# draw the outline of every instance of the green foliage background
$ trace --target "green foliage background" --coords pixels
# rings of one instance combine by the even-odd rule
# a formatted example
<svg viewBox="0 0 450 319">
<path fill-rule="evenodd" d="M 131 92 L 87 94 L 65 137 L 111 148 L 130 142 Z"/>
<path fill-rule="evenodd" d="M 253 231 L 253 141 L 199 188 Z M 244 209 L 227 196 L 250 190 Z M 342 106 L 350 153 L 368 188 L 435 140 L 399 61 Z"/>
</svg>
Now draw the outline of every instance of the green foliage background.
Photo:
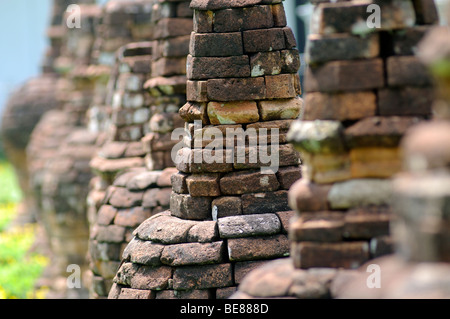
<svg viewBox="0 0 450 319">
<path fill-rule="evenodd" d="M 36 231 L 36 226 L 32 224 L 16 226 L 11 223 L 17 214 L 17 208 L 22 198 L 12 166 L 8 163 L 4 161 L 0 161 L 0 299 L 18 299 L 39 298 L 43 297 L 42 291 L 34 292 L 34 284 L 48 261 L 45 257 L 34 253 L 30 253 L 30 249 L 34 242 Z"/>
</svg>

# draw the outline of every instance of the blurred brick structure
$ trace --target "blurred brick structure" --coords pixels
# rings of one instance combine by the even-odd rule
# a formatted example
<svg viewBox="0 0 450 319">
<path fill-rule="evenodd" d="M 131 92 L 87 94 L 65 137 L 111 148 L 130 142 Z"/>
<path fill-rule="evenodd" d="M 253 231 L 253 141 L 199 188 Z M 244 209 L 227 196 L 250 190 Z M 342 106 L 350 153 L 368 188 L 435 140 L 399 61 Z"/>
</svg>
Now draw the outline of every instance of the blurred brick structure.
<svg viewBox="0 0 450 319">
<path fill-rule="evenodd" d="M 402 170 L 400 141 L 410 127 L 431 117 L 431 106 L 435 98 L 432 78 L 423 63 L 413 54 L 423 35 L 437 22 L 437 14 L 432 1 L 374 1 L 381 7 L 381 28 L 371 29 L 366 26 L 367 6 L 373 2 L 345 1 L 334 3 L 327 1 L 315 1 L 312 31 L 307 46 L 308 69 L 305 78 L 305 111 L 301 120 L 292 125 L 288 138 L 300 152 L 303 160 L 303 178 L 295 183 L 289 191 L 289 204 L 297 212 L 290 225 L 291 259 L 275 262 L 257 270 L 246 278 L 233 298 L 272 297 L 320 298 L 338 297 L 335 284 L 346 274 L 355 274 L 357 268 L 376 258 L 393 252 L 393 239 L 389 229 L 393 216 L 392 199 L 393 187 L 390 178 Z"/>
</svg>

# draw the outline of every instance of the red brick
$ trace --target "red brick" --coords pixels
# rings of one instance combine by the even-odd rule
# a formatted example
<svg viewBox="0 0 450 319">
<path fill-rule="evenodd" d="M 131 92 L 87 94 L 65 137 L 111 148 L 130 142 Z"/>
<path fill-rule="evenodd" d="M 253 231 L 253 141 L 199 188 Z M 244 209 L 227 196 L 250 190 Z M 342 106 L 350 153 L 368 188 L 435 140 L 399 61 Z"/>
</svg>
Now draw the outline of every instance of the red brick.
<svg viewBox="0 0 450 319">
<path fill-rule="evenodd" d="M 369 258 L 369 250 L 368 243 L 364 241 L 365 242 L 353 242 L 331 243 L 323 243 L 309 242 L 293 243 L 292 247 L 291 254 L 295 267 L 305 269 L 314 267 L 349 268 L 353 269 L 358 267 L 365 263 Z"/>
<path fill-rule="evenodd" d="M 195 57 L 218 57 L 235 56 L 239 56 L 243 55 L 242 35 L 240 32 L 228 33 L 202 33 L 194 33 L 194 31 L 191 35 L 190 48 L 190 54 Z"/>
<path fill-rule="evenodd" d="M 221 57 L 194 57 L 189 55 L 187 59 L 187 78 L 190 80 L 198 80 L 216 78 L 229 78 L 250 77 L 250 71 L 249 58 L 245 55 L 241 56 Z"/>
<path fill-rule="evenodd" d="M 208 102 L 207 93 L 207 82 L 205 81 L 192 81 L 188 80 L 186 83 L 186 91 L 187 99 L 188 101 L 203 102 Z"/>
<path fill-rule="evenodd" d="M 289 74 L 280 74 L 282 75 L 266 76 L 265 75 L 266 93 L 266 98 L 271 99 L 276 99 L 293 98 L 297 96 L 297 93 L 295 87 L 295 80 L 293 75 Z"/>
<path fill-rule="evenodd" d="M 282 3 L 278 4 L 275 4 L 271 6 L 272 8 L 272 12 L 274 24 L 275 27 L 284 27 L 287 25 L 287 21 L 284 7 Z"/>
<path fill-rule="evenodd" d="M 273 18 L 271 8 L 270 6 L 256 6 L 240 9 L 227 9 L 215 11 L 214 20 L 214 32 L 231 32 L 267 28 L 271 28 L 273 25 Z"/>
<path fill-rule="evenodd" d="M 194 32 L 201 33 L 209 33 L 213 32 L 213 25 L 214 13 L 211 11 L 204 11 L 194 10 L 194 23 L 193 28 Z"/>
<path fill-rule="evenodd" d="M 207 110 L 208 116 L 211 124 L 215 125 L 224 124 L 234 124 L 238 123 L 240 124 L 253 123 L 259 121 L 259 115 L 257 103 L 253 101 L 237 101 L 235 102 L 226 102 L 228 103 L 212 102 L 208 103 Z"/>
<path fill-rule="evenodd" d="M 431 108 L 434 98 L 434 90 L 431 88 L 405 87 L 404 88 L 392 89 L 388 88 L 379 90 L 378 95 L 378 107 L 379 115 L 386 116 L 391 116 L 395 115 L 404 116 L 431 116 Z"/>
<path fill-rule="evenodd" d="M 243 40 L 244 48 L 245 52 L 250 53 L 281 50 L 285 49 L 286 47 L 284 32 L 282 28 L 274 28 L 270 29 L 252 30 L 243 32 Z"/>
<path fill-rule="evenodd" d="M 193 19 L 183 18 L 165 18 L 159 21 L 158 21 L 154 29 L 155 30 L 154 35 L 154 39 L 160 39 L 178 36 L 186 35 L 190 33 L 193 29 Z"/>
<path fill-rule="evenodd" d="M 334 93 L 330 94 L 317 92 L 312 92 L 307 94 L 305 100 L 305 105 L 304 120 L 335 120 L 340 121 L 360 119 L 366 117 L 375 116 L 377 111 L 376 96 L 373 92 L 367 91 L 362 91 L 360 92 L 356 92 Z"/>
<path fill-rule="evenodd" d="M 224 195 L 240 195 L 245 193 L 249 193 L 268 192 L 277 190 L 279 186 L 276 176 L 273 174 L 263 174 L 259 171 L 244 171 L 240 172 L 235 172 L 224 175 L 220 180 L 220 187 Z"/>
<path fill-rule="evenodd" d="M 219 174 L 194 174 L 187 177 L 186 181 L 189 192 L 190 195 L 195 197 L 204 196 L 208 196 L 213 197 L 222 195 L 219 184 Z"/>
<path fill-rule="evenodd" d="M 387 70 L 388 82 L 389 86 L 432 86 L 433 81 L 426 66 L 415 56 L 393 56 L 388 58 L 386 64 Z"/>
</svg>

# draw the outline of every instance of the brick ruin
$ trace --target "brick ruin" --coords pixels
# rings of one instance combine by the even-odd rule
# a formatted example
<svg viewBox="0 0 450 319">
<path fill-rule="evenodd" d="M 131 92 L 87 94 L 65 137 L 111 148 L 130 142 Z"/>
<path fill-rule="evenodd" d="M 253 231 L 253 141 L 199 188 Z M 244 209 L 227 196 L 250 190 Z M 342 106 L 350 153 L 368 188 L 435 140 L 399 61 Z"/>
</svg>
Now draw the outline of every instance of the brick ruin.
<svg viewBox="0 0 450 319">
<path fill-rule="evenodd" d="M 30 186 L 30 178 L 27 166 L 28 164 L 26 148 L 29 143 L 31 134 L 41 118 L 47 111 L 61 108 L 61 103 L 58 94 L 54 87 L 58 86 L 59 74 L 55 71 L 54 64 L 55 60 L 61 55 L 61 48 L 63 40 L 64 30 L 62 23 L 64 14 L 69 4 L 74 1 L 62 0 L 54 0 L 52 9 L 50 13 L 50 24 L 47 29 L 47 36 L 49 44 L 40 66 L 42 73 L 34 78 L 28 80 L 22 85 L 9 97 L 2 115 L 2 121 L 1 134 L 4 148 L 8 158 L 14 167 L 18 178 L 19 185 L 24 195 L 24 199 L 19 213 L 23 222 L 36 220 L 37 216 L 37 204 L 32 190 Z M 92 1 L 77 1 L 77 3 L 92 3 Z"/>
<path fill-rule="evenodd" d="M 148 17 L 153 31 L 147 42 L 125 47 L 123 53 L 128 56 L 119 61 L 117 84 L 113 95 L 113 125 L 111 142 L 105 144 L 91 164 L 94 169 L 104 172 L 110 162 L 109 185 L 105 191 L 105 196 L 101 197 L 100 206 L 91 219 L 91 239 L 89 252 L 92 275 L 91 298 L 106 298 L 113 283 L 112 281 L 120 264 L 122 252 L 131 239 L 133 230 L 148 218 L 169 208 L 171 189 L 170 177 L 176 170 L 169 152 L 178 141 L 171 141 L 171 133 L 175 128 L 183 126 L 183 122 L 177 112 L 186 101 L 186 57 L 188 53 L 189 34 L 192 30 L 192 12 L 187 1 L 170 2 L 166 1 L 159 2 L 149 1 L 152 5 Z M 141 55 L 131 56 L 133 52 L 142 53 L 144 49 L 149 53 L 145 57 Z M 107 152 L 111 152 L 113 159 L 105 160 Z"/>
<path fill-rule="evenodd" d="M 178 151 L 177 172 L 171 177 L 172 191 L 169 210 L 149 218 L 134 231 L 134 237 L 123 252 L 122 264 L 116 276 L 109 298 L 226 298 L 234 292 L 237 285 L 247 272 L 267 260 L 286 256 L 289 250 L 285 224 L 290 216 L 286 191 L 300 175 L 299 156 L 286 141 L 287 129 L 300 112 L 302 105 L 298 74 L 299 58 L 292 32 L 287 26 L 282 4 L 232 6 L 228 2 L 218 6 L 191 3 L 194 13 L 194 31 L 191 35 L 187 62 L 186 103 L 179 112 L 185 122 L 184 147 Z M 233 155 L 221 163 L 195 162 L 196 154 L 207 154 L 213 136 L 202 136 L 212 129 L 222 134 L 220 142 L 233 139 L 225 129 L 254 131 L 258 139 L 251 145 L 244 140 L 242 161 Z M 251 161 L 250 153 L 270 150 L 270 145 L 263 144 L 269 137 L 273 143 L 280 141 L 279 150 L 283 153 L 279 171 L 262 174 L 260 168 L 268 164 L 261 161 Z M 262 129 L 280 128 L 278 133 L 274 135 Z"/>
<path fill-rule="evenodd" d="M 51 289 L 50 297 L 54 292 L 56 296 L 68 294 L 72 298 L 82 298 L 86 296 L 86 291 L 82 289 L 74 291 L 67 290 L 66 285 L 67 266 L 73 264 L 85 267 L 85 255 L 89 233 L 86 217 L 86 209 L 85 200 L 80 200 L 87 196 L 86 188 L 90 179 L 89 162 L 94 153 L 97 134 L 87 131 L 85 114 L 94 97 L 93 84 L 96 74 L 89 69 L 91 54 L 95 39 L 95 26 L 102 12 L 98 6 L 91 4 L 81 6 L 81 28 L 67 29 L 62 41 L 60 56 L 54 60 L 54 69 L 62 75 L 65 86 L 60 92 L 62 107 L 46 113 L 34 130 L 27 150 L 34 186 L 37 191 L 40 209 L 39 218 L 45 230 L 52 256 L 52 262 L 47 271 Z"/>
<path fill-rule="evenodd" d="M 433 27 L 439 20 L 432 0 L 374 1 L 381 6 L 381 28 L 369 29 L 360 17 L 368 17 L 367 8 L 373 1 L 312 1 L 314 9 L 306 56 L 308 64 L 303 84 L 305 94 L 303 102 L 299 75 L 300 61 L 294 34 L 287 24 L 283 3 L 279 0 L 143 0 L 131 1 L 110 1 L 102 8 L 91 5 L 82 6 L 83 29 L 69 29 L 62 26 L 68 1 L 54 1 L 54 16 L 48 35 L 52 42 L 43 65 L 44 75 L 29 86 L 43 86 L 19 102 L 11 101 L 13 112 L 29 112 L 31 99 L 52 102 L 34 129 L 27 147 L 28 169 L 38 208 L 37 222 L 45 226 L 52 253 L 52 266 L 44 276 L 52 290 L 47 298 L 173 299 L 276 298 L 371 298 L 423 296 L 428 288 L 439 298 L 449 295 L 437 285 L 438 278 L 448 274 L 448 254 L 447 222 L 448 190 L 448 151 L 441 147 L 449 140 L 448 74 L 435 73 L 437 64 L 448 57 L 448 34 Z M 377 262 L 392 280 L 390 287 L 375 292 L 366 288 L 366 265 Z M 68 264 L 79 264 L 85 274 L 82 290 L 66 290 Z M 433 274 L 428 283 L 420 282 L 419 271 Z M 53 90 L 49 91 L 43 79 L 49 72 Z M 432 30 L 417 55 L 418 42 Z M 406 269 L 406 276 L 395 282 L 396 275 Z M 428 262 L 424 269 L 416 262 Z"/>
<path fill-rule="evenodd" d="M 418 2 L 392 1 L 380 3 L 382 15 L 382 27 L 361 37 L 354 28 L 367 3 L 346 2 L 328 3 L 321 1 L 315 8 L 312 27 L 313 33 L 309 36 L 307 48 L 308 69 L 305 76 L 305 110 L 302 118 L 291 126 L 288 138 L 301 153 L 303 160 L 303 178 L 294 184 L 289 193 L 290 205 L 296 212 L 295 218 L 291 220 L 289 235 L 291 246 L 290 260 L 276 262 L 250 275 L 247 281 L 241 285 L 235 298 L 262 297 L 335 298 L 330 281 L 339 281 L 341 269 L 355 269 L 378 257 L 392 253 L 394 242 L 390 228 L 394 216 L 392 203 L 396 201 L 391 179 L 402 170 L 402 152 L 400 145 L 402 138 L 411 127 L 431 117 L 435 94 L 430 74 L 414 52 L 424 34 L 437 23 L 437 12 L 430 1 L 426 11 Z M 283 279 L 283 285 L 270 284 Z"/>
</svg>

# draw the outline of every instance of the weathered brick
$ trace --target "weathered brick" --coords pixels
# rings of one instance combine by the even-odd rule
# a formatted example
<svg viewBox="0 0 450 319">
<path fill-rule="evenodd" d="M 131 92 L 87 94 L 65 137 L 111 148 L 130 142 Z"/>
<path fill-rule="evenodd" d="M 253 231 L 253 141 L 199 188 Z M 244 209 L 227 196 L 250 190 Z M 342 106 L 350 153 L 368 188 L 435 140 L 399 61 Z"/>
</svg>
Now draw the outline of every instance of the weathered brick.
<svg viewBox="0 0 450 319">
<path fill-rule="evenodd" d="M 161 263 L 171 266 L 177 266 L 200 265 L 221 263 L 223 259 L 223 253 L 225 246 L 223 241 L 208 243 L 189 243 L 165 246 L 161 256 Z"/>
<path fill-rule="evenodd" d="M 251 7 L 238 9 L 227 9 L 215 11 L 214 20 L 214 32 L 231 32 L 256 29 L 271 28 L 273 25 L 273 20 L 272 11 L 270 6 L 255 6 Z"/>
<path fill-rule="evenodd" d="M 318 67 L 312 68 L 308 68 L 304 78 L 308 79 L 305 82 L 305 91 L 310 92 L 318 91 L 325 92 L 372 89 L 384 87 L 384 71 L 383 60 L 379 59 L 371 59 L 369 60 L 347 61 L 337 61 L 329 62 Z"/>
<path fill-rule="evenodd" d="M 250 75 L 249 57 L 245 55 L 241 56 L 221 57 L 193 57 L 189 54 L 187 61 L 187 78 L 190 80 L 198 80 L 216 78 L 225 78 L 232 77 L 230 78 L 249 77 Z"/>
<path fill-rule="evenodd" d="M 241 197 L 242 202 L 243 214 L 253 214 L 272 213 L 282 211 L 287 211 L 291 209 L 288 204 L 288 192 L 283 190 L 278 191 L 265 193 L 245 194 Z"/>
<path fill-rule="evenodd" d="M 304 120 L 335 120 L 340 121 L 361 119 L 366 117 L 375 116 L 377 111 L 376 96 L 373 92 L 367 91 L 362 91 L 360 92 L 328 93 L 312 92 L 306 95 L 305 102 Z"/>
<path fill-rule="evenodd" d="M 154 29 L 155 30 L 154 35 L 154 39 L 160 39 L 178 36 L 182 36 L 190 33 L 193 29 L 193 19 L 185 18 L 165 18 L 158 21 Z"/>
<path fill-rule="evenodd" d="M 219 184 L 219 178 L 220 178 L 219 174 L 194 174 L 187 177 L 186 181 L 189 192 L 190 195 L 195 197 L 208 196 L 213 197 L 220 196 L 221 192 Z"/>
<path fill-rule="evenodd" d="M 258 5 L 267 4 L 276 4 L 281 3 L 282 0 L 244 0 L 234 1 L 231 3 L 227 0 L 193 0 L 190 5 L 191 8 L 195 10 L 214 10 L 212 11 L 219 10 L 229 8 L 240 8 Z"/>
<path fill-rule="evenodd" d="M 272 13 L 273 17 L 274 25 L 276 27 L 284 27 L 287 25 L 287 21 L 284 7 L 282 3 L 278 4 L 275 4 L 271 6 Z"/>
<path fill-rule="evenodd" d="M 115 225 L 111 225 L 109 226 L 100 226 L 98 227 L 98 231 L 96 239 L 100 242 L 116 243 L 120 243 L 124 241 L 125 232 L 125 228 L 120 226 Z"/>
<path fill-rule="evenodd" d="M 270 28 L 272 29 L 249 30 L 243 32 L 243 39 L 244 51 L 247 53 L 251 53 L 269 51 L 273 51 L 286 49 L 286 45 L 283 28 Z"/>
<path fill-rule="evenodd" d="M 221 238 L 238 238 L 256 236 L 274 235 L 280 232 L 281 224 L 278 218 L 275 214 L 256 214 L 254 215 L 247 215 L 226 217 L 218 219 L 218 227 Z"/>
<path fill-rule="evenodd" d="M 295 119 L 299 116 L 304 104 L 302 98 L 296 97 L 298 98 L 290 99 L 264 100 L 259 102 L 258 101 L 258 105 L 261 117 L 261 120 L 265 121 L 276 120 Z"/>
<path fill-rule="evenodd" d="M 130 284 L 131 288 L 140 289 L 155 290 L 159 290 L 167 288 L 169 280 L 172 275 L 172 268 L 164 266 L 158 267 L 144 266 L 140 266 L 130 279 Z"/>
<path fill-rule="evenodd" d="M 173 278 L 173 288 L 177 290 L 181 290 L 202 289 L 224 287 L 232 286 L 233 282 L 232 275 L 232 264 L 219 264 L 217 265 L 191 266 L 177 268 L 174 273 Z"/>
<path fill-rule="evenodd" d="M 283 99 L 296 97 L 297 93 L 295 87 L 295 80 L 293 75 L 289 74 L 281 74 L 279 75 L 269 76 L 265 76 L 266 92 L 266 98 L 271 99 Z"/>
<path fill-rule="evenodd" d="M 282 62 L 281 58 L 280 51 L 275 51 L 273 52 L 259 52 L 254 55 L 251 55 L 250 60 L 251 76 L 256 77 L 266 75 L 276 75 L 282 73 Z"/>
<path fill-rule="evenodd" d="M 275 175 L 273 174 L 263 174 L 259 171 L 243 171 L 241 172 L 234 172 L 224 175 L 220 180 L 220 186 L 221 190 L 224 195 L 239 195 L 247 193 L 269 192 L 277 190 L 279 188 L 279 184 Z"/>
<path fill-rule="evenodd" d="M 117 208 L 126 208 L 138 206 L 142 203 L 142 199 L 143 193 L 141 192 L 131 192 L 128 190 L 124 188 L 116 188 L 114 191 L 113 196 L 110 197 L 109 203 L 113 206 Z"/>
<path fill-rule="evenodd" d="M 204 124 L 209 124 L 209 119 L 207 115 L 207 103 L 199 102 L 187 102 L 181 109 L 180 107 L 179 113 L 180 117 L 186 122 L 188 123 L 192 123 L 195 121 L 201 121 L 203 125 Z"/>
<path fill-rule="evenodd" d="M 118 298 L 119 299 L 131 299 L 135 300 L 140 299 L 153 299 L 154 297 L 154 292 L 150 290 L 144 290 L 127 288 L 123 288 L 120 290 L 120 294 Z"/>
<path fill-rule="evenodd" d="M 320 185 L 308 182 L 304 180 L 298 180 L 291 188 L 289 194 L 289 203 L 291 208 L 297 211 L 322 211 L 328 209 L 327 197 L 330 189 L 330 185 Z"/>
<path fill-rule="evenodd" d="M 188 80 L 186 84 L 186 91 L 187 99 L 188 101 L 203 102 L 208 102 L 207 91 L 207 81 L 190 81 Z"/>
<path fill-rule="evenodd" d="M 388 117 L 376 117 L 364 119 L 361 120 L 348 127 L 344 132 L 346 143 L 350 148 L 365 147 L 398 147 L 400 141 L 407 131 L 411 127 L 419 122 L 419 118 L 413 117 L 400 117 L 390 116 Z"/>
<path fill-rule="evenodd" d="M 399 148 L 367 147 L 360 148 L 351 149 L 350 153 L 351 167 L 350 165 L 351 173 L 353 178 L 389 178 L 400 172 L 402 168 L 402 162 Z"/>
<path fill-rule="evenodd" d="M 439 22 L 439 17 L 437 9 L 434 1 L 432 0 L 413 0 L 413 4 L 415 9 L 416 17 L 417 21 L 416 19 L 417 24 L 438 24 Z"/>
<path fill-rule="evenodd" d="M 365 242 L 353 242 L 331 243 L 323 243 L 309 242 L 293 243 L 291 254 L 295 267 L 305 269 L 314 267 L 351 268 L 353 269 L 358 267 L 365 263 L 369 258 L 369 250 L 368 243 L 364 241 Z"/>
<path fill-rule="evenodd" d="M 228 103 L 212 102 L 208 103 L 207 107 L 207 111 L 210 123 L 214 125 L 223 124 L 251 123 L 259 121 L 259 117 L 258 108 L 256 102 L 250 101 L 237 101 L 235 102 L 226 102 Z"/>
<path fill-rule="evenodd" d="M 366 59 L 376 58 L 380 54 L 379 36 L 378 32 L 363 37 L 347 34 L 336 34 L 325 36 L 317 34 L 309 34 L 306 55 L 306 59 L 310 65 L 318 64 L 335 60 L 343 60 Z"/>
<path fill-rule="evenodd" d="M 344 238 L 355 239 L 369 239 L 389 235 L 390 231 L 389 226 L 391 219 L 391 214 L 390 209 L 383 207 L 368 207 L 366 208 L 356 208 L 345 213 L 345 224 L 343 234 Z"/>
<path fill-rule="evenodd" d="M 148 219 L 139 226 L 133 233 L 137 238 L 147 241 L 151 241 L 155 243 L 170 244 L 174 244 L 183 243 L 187 241 L 188 232 L 196 223 L 192 221 L 181 219 L 167 214 L 171 212 L 165 212 L 154 216 Z"/>
<path fill-rule="evenodd" d="M 226 33 L 194 33 L 194 31 L 191 35 L 190 48 L 190 54 L 195 57 L 218 57 L 235 56 L 239 56 L 243 55 L 243 47 L 242 36 L 240 32 Z"/>
<path fill-rule="evenodd" d="M 412 56 L 400 56 L 398 57 L 394 56 L 388 58 L 386 63 L 387 73 L 387 81 L 389 85 L 394 87 L 399 86 L 431 86 L 433 82 L 428 70 L 424 64 L 416 57 Z"/>
<path fill-rule="evenodd" d="M 213 200 L 212 204 L 212 208 L 213 220 L 217 220 L 224 217 L 231 216 L 242 215 L 242 205 L 240 197 L 234 197 L 228 196 L 230 197 L 220 197 Z"/>
<path fill-rule="evenodd" d="M 194 32 L 199 33 L 209 33 L 213 32 L 213 25 L 214 13 L 211 11 L 204 11 L 194 10 L 194 23 L 193 28 Z"/>
<path fill-rule="evenodd" d="M 157 60 L 152 63 L 152 68 L 154 76 L 161 76 L 166 77 L 174 75 L 186 74 L 186 59 L 184 56 L 183 58 L 175 57 L 174 58 L 168 57 L 169 58 L 164 57 Z"/>
<path fill-rule="evenodd" d="M 260 237 L 253 237 L 233 239 L 228 239 L 228 247 L 229 259 L 232 261 L 246 261 L 266 259 L 271 259 L 283 257 L 289 255 L 289 241 L 286 235 L 281 234 L 279 235 Z"/>
<path fill-rule="evenodd" d="M 153 55 L 153 59 L 158 59 L 162 57 L 186 57 L 189 51 L 190 34 L 186 34 L 188 35 L 184 35 L 166 39 L 153 42 L 153 50 L 154 54 Z"/>
<path fill-rule="evenodd" d="M 218 237 L 217 221 L 202 221 L 193 226 L 189 231 L 187 239 L 190 242 L 198 242 L 203 243 L 212 242 L 217 240 L 219 236 Z"/>
<path fill-rule="evenodd" d="M 180 194 L 172 193 L 170 203 L 170 208 L 172 215 L 181 218 L 191 220 L 204 220 L 211 219 L 211 205 L 212 199 L 208 197 L 193 197 L 189 195 Z"/>
<path fill-rule="evenodd" d="M 297 49 L 293 49 L 289 50 L 283 50 L 281 51 L 282 71 L 284 73 L 290 73 L 297 74 L 300 68 L 301 64 L 300 57 L 299 53 Z"/>
<path fill-rule="evenodd" d="M 102 205 L 98 212 L 97 223 L 97 224 L 102 225 L 108 225 L 112 223 L 117 212 L 117 209 L 110 205 Z"/>
<path fill-rule="evenodd" d="M 387 88 L 379 90 L 378 95 L 378 111 L 381 116 L 392 116 L 396 115 L 401 116 L 420 116 L 427 117 L 431 115 L 431 108 L 434 98 L 434 90 L 431 88 L 405 87 L 396 89 Z M 391 107 L 395 105 L 395 108 Z"/>
<path fill-rule="evenodd" d="M 247 101 L 258 100 L 266 98 L 266 92 L 265 81 L 263 77 L 258 77 L 256 78 L 238 78 L 216 79 L 211 79 L 207 81 L 207 95 L 210 101 Z"/>
<path fill-rule="evenodd" d="M 114 222 L 116 225 L 128 227 L 136 227 L 144 221 L 151 216 L 151 211 L 142 207 L 134 207 L 129 209 L 119 210 L 114 220 Z"/>
<path fill-rule="evenodd" d="M 291 223 L 290 228 L 289 239 L 294 242 L 302 242 L 306 241 L 319 242 L 340 242 L 343 240 L 344 220 L 343 214 L 339 212 L 322 212 L 306 213 L 302 211 L 302 215 Z"/>
<path fill-rule="evenodd" d="M 318 16 L 317 22 L 312 25 L 313 33 L 326 34 L 345 33 L 362 34 L 371 32 L 373 30 L 365 22 L 373 12 L 367 10 L 368 6 L 373 2 L 366 1 L 359 3 L 348 2 L 326 3 L 319 5 L 316 13 Z M 389 30 L 402 28 L 414 25 L 415 21 L 415 13 L 411 1 L 398 0 L 392 1 L 376 1 L 376 4 L 380 6 L 381 19 L 380 23 L 381 25 L 378 30 Z"/>
</svg>

